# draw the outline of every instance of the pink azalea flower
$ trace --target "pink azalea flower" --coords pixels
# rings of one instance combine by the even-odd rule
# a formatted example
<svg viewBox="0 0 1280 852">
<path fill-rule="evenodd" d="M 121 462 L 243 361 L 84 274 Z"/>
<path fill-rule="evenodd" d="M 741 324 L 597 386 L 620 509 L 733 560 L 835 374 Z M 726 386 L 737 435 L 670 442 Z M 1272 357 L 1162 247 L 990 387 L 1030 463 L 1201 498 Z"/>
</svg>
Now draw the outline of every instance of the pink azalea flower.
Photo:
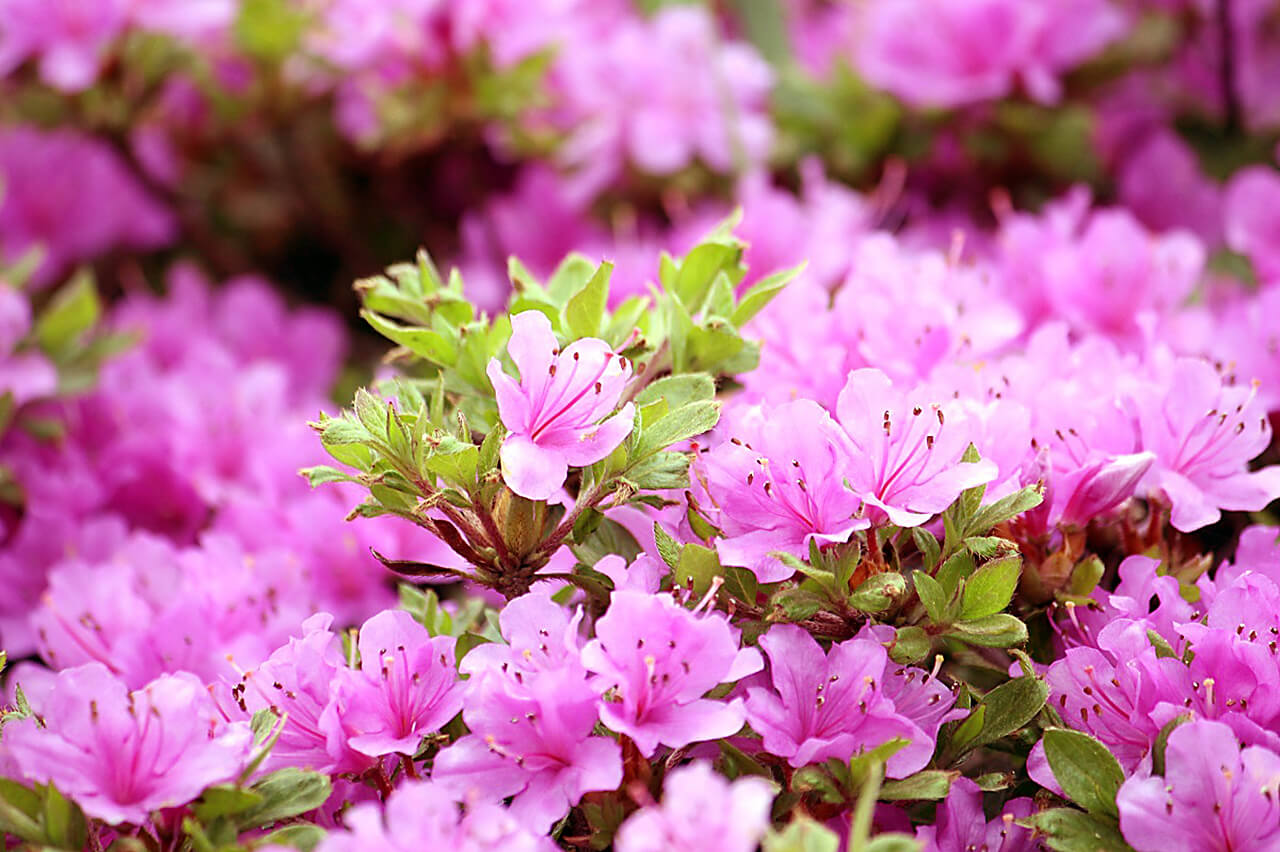
<svg viewBox="0 0 1280 852">
<path fill-rule="evenodd" d="M 165 675 L 132 693 L 101 664 L 93 663 L 61 672 L 40 707 L 47 728 L 38 727 L 34 721 L 12 723 L 4 730 L 4 741 L 25 777 L 43 783 L 51 783 L 79 804 L 87 815 L 112 823 L 144 824 L 152 810 L 186 804 L 209 786 L 230 781 L 242 770 L 252 745 L 252 733 L 246 723 L 226 723 L 204 686 L 191 674 Z"/>
<path fill-rule="evenodd" d="M 1234 175 L 1228 185 L 1225 197 L 1225 236 L 1227 243 L 1233 250 L 1249 256 L 1260 279 L 1266 282 L 1280 282 L 1280 175 L 1271 167 L 1257 166 L 1241 170 Z"/>
<path fill-rule="evenodd" d="M 707 848 L 709 838 L 714 838 L 714 848 L 719 852 L 753 852 L 770 825 L 770 808 L 775 792 L 773 785 L 762 777 L 744 776 L 732 782 L 716 772 L 707 761 L 698 761 L 672 770 L 664 780 L 664 793 L 661 805 L 651 805 L 633 813 L 623 824 L 615 837 L 615 848 L 620 852 L 698 852 Z"/>
<path fill-rule="evenodd" d="M 0 76 L 6 75 L 28 58 L 38 58 L 40 76 L 48 84 L 66 92 L 78 92 L 87 88 L 95 81 L 111 42 L 122 33 L 126 24 L 127 3 L 123 0 L 103 0 L 87 3 L 76 0 L 7 0 L 3 6 L 5 27 L 0 30 Z"/>
<path fill-rule="evenodd" d="M 1016 825 L 1015 820 L 1032 815 L 1038 809 L 1030 798 L 1019 798 L 1005 803 L 1001 814 L 988 822 L 983 809 L 981 790 L 975 782 L 967 778 L 961 777 L 954 780 L 943 804 L 939 807 L 935 824 L 924 826 L 917 830 L 916 840 L 923 844 L 923 852 L 955 852 L 981 849 L 990 852 L 1033 852 L 1041 847 L 1030 830 Z"/>
<path fill-rule="evenodd" d="M 999 472 L 995 464 L 985 459 L 974 463 L 959 461 L 973 439 L 972 431 L 959 406 L 933 404 L 920 395 L 901 392 L 880 370 L 864 369 L 851 372 L 837 402 L 837 417 L 855 448 L 854 461 L 848 476 L 849 484 L 875 512 L 876 517 L 904 527 L 920 525 L 952 504 L 964 490 L 993 480 Z"/>
<path fill-rule="evenodd" d="M 453 852 L 552 852 L 559 848 L 550 838 L 536 834 L 513 817 L 500 805 L 488 803 L 472 803 L 463 808 L 447 790 L 432 782 L 413 781 L 400 785 L 387 799 L 385 808 L 374 802 L 359 804 L 343 814 L 344 829 L 330 832 L 317 848 L 317 852 L 363 852 L 375 849 L 390 852 L 415 852 L 424 848 L 449 850 Z"/>
<path fill-rule="evenodd" d="M 878 0 L 867 5 L 862 21 L 857 61 L 859 70 L 871 82 L 917 106 L 949 107 L 1006 96 L 1020 80 L 1034 99 L 1051 103 L 1061 95 L 1057 75 L 1092 55 L 1124 31 L 1124 17 L 1102 0 L 1079 0 L 1068 4 L 1053 0 Z"/>
<path fill-rule="evenodd" d="M 577 804 L 586 792 L 616 789 L 622 778 L 621 749 L 610 738 L 591 736 L 599 716 L 599 700 L 578 657 L 577 619 L 544 595 L 529 594 L 507 604 L 500 616 L 501 632 L 509 644 L 488 643 L 475 648 L 463 660 L 460 669 L 468 675 L 463 718 L 471 732 L 440 752 L 433 763 L 433 779 L 458 796 L 495 801 L 512 795 L 511 814 L 534 830 L 545 830 Z"/>
<path fill-rule="evenodd" d="M 364 755 L 415 754 L 423 737 L 441 728 L 462 709 L 462 689 L 456 677 L 453 636 L 432 636 L 404 610 L 388 610 L 371 617 L 360 629 L 358 643 L 361 659 L 360 670 L 344 673 L 337 686 L 337 713 L 349 733 L 350 748 Z"/>
<path fill-rule="evenodd" d="M 338 716 L 333 687 L 346 666 L 339 637 L 330 630 L 332 616 L 321 612 L 303 622 L 301 637 L 291 639 L 260 665 L 245 673 L 231 689 L 232 698 L 246 714 L 267 708 L 285 719 L 284 726 L 264 765 L 268 768 L 294 766 L 329 773 L 360 773 L 372 766 L 373 759 L 352 749 L 348 740 L 352 734 Z"/>
<path fill-rule="evenodd" d="M 896 683 L 890 688 L 887 683 L 897 667 L 891 665 L 883 645 L 870 639 L 856 638 L 834 645 L 827 655 L 807 632 L 794 625 L 775 625 L 759 641 L 769 659 L 771 687 L 755 686 L 747 688 L 747 721 L 763 738 L 764 749 L 797 768 L 835 758 L 845 759 L 895 738 L 907 739 L 910 744 L 888 759 L 887 775 L 901 778 L 925 767 L 933 754 L 937 720 L 929 719 L 933 734 L 897 708 L 891 694 L 907 693 L 904 707 L 912 703 L 909 684 Z M 935 683 L 925 705 L 954 703 L 948 691 Z M 912 679 L 930 680 L 929 673 L 911 668 Z"/>
<path fill-rule="evenodd" d="M 633 427 L 634 405 L 629 402 L 613 414 L 631 374 L 631 367 L 603 341 L 592 337 L 578 340 L 561 351 L 548 319 L 539 311 L 526 311 L 512 317 L 512 333 L 507 350 L 521 373 L 518 383 L 503 372 L 500 360 L 491 360 L 486 371 L 494 387 L 501 419 L 508 431 L 500 452 L 503 478 L 514 493 L 532 500 L 548 500 L 563 485 L 569 466 L 588 466 L 608 456 L 627 436 Z"/>
<path fill-rule="evenodd" d="M 47 285 L 71 264 L 92 259 L 119 245 L 142 250 L 166 244 L 174 235 L 174 218 L 132 178 L 117 154 L 104 143 L 71 130 L 42 131 L 24 126 L 0 128 L 0 180 L 5 186 L 0 202 L 0 258 L 12 263 L 36 246 L 44 251 L 43 261 L 35 277 L 36 285 Z M 30 4 L 43 16 L 49 5 L 66 5 L 87 9 L 107 8 L 112 3 L 81 3 L 76 0 L 52 4 L 37 0 Z"/>
<path fill-rule="evenodd" d="M 869 526 L 869 520 L 860 516 L 863 501 L 844 484 L 854 465 L 850 443 L 841 428 L 817 403 L 800 400 L 771 408 L 755 407 L 733 414 L 723 428 L 733 437 L 697 457 L 697 471 L 724 536 L 716 541 L 717 552 L 725 563 L 749 568 L 763 583 L 784 580 L 794 572 L 770 553 L 780 550 L 804 558 L 810 543 L 847 542 L 854 531 Z"/>
<path fill-rule="evenodd" d="M 1175 728 L 1167 740 L 1165 778 L 1133 776 L 1120 788 L 1117 799 L 1123 836 L 1138 852 L 1163 852 L 1174 849 L 1233 850 L 1240 852 L 1266 852 L 1280 844 L 1280 754 L 1259 746 L 1242 747 L 1229 726 L 1214 721 L 1194 721 Z"/>
<path fill-rule="evenodd" d="M 1180 357 L 1172 363 L 1162 380 L 1141 387 L 1134 393 L 1142 448 L 1155 454 L 1156 461 L 1143 483 L 1150 492 L 1162 492 L 1172 505 L 1171 524 L 1185 533 L 1218 521 L 1221 509 L 1257 511 L 1280 496 L 1280 465 L 1250 473 L 1248 463 L 1271 443 L 1271 427 L 1251 388 L 1226 385 L 1220 375 L 1204 360 Z"/>
<path fill-rule="evenodd" d="M 652 756 L 660 743 L 676 749 L 694 742 L 713 740 L 737 733 L 746 718 L 740 701 L 723 702 L 702 697 L 718 684 L 734 682 L 763 668 L 759 652 L 752 648 L 739 649 L 737 632 L 720 614 L 697 614 L 677 604 L 670 595 L 615 590 L 608 612 L 596 623 L 596 638 L 586 644 L 582 652 L 583 665 L 596 675 L 594 685 L 608 696 L 599 711 L 604 725 L 631 738 L 643 756 Z"/>
<path fill-rule="evenodd" d="M 440 752 L 434 760 L 432 778 L 457 794 L 495 801 L 512 795 L 511 814 L 534 831 L 545 831 L 580 801 L 585 792 L 614 790 L 623 780 L 620 746 L 609 738 L 591 735 L 597 721 L 599 700 L 580 667 L 571 665 L 527 675 L 510 667 L 471 675 L 463 717 L 471 732 Z"/>
</svg>

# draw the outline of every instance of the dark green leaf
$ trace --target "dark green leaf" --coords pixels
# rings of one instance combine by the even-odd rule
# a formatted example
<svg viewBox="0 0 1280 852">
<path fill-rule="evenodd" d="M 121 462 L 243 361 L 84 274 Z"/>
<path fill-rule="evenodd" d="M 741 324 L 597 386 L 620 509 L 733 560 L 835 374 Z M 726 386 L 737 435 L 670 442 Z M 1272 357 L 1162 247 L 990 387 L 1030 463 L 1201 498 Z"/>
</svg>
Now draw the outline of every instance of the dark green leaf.
<svg viewBox="0 0 1280 852">
<path fill-rule="evenodd" d="M 1048 685 L 1041 679 L 1028 677 L 1019 677 L 999 686 L 982 698 L 981 706 L 986 709 L 980 730 L 968 747 L 978 747 L 1002 738 L 1022 728 L 1041 710 L 1048 696 Z"/>
<path fill-rule="evenodd" d="M 1022 820 L 1018 820 L 1018 824 L 1036 829 L 1050 849 L 1060 852 L 1132 852 L 1132 848 L 1125 842 L 1115 822 L 1069 808 L 1056 808 L 1041 812 Z"/>
<path fill-rule="evenodd" d="M 326 831 L 319 826 L 312 824 L 297 824 L 285 827 L 270 833 L 261 838 L 256 844 L 260 846 L 276 845 L 291 847 L 307 852 L 311 852 L 326 836 Z"/>
<path fill-rule="evenodd" d="M 682 547 L 678 542 L 663 529 L 659 522 L 655 521 L 654 526 L 655 541 L 659 555 L 664 563 L 670 568 L 675 568 L 679 561 Z"/>
<path fill-rule="evenodd" d="M 946 797 L 952 782 L 960 774 L 954 771 L 934 770 L 924 770 L 906 778 L 886 781 L 881 789 L 880 798 L 887 801 L 915 800 L 940 800 Z"/>
<path fill-rule="evenodd" d="M 1021 573 L 1021 555 L 1012 555 L 983 564 L 966 580 L 962 601 L 960 617 L 966 621 L 982 618 L 1003 611 L 1011 601 Z"/>
<path fill-rule="evenodd" d="M 1055 778 L 1068 799 L 1093 814 L 1117 818 L 1116 795 L 1124 779 L 1124 774 L 1118 762 L 1105 746 L 1085 733 L 1064 729 L 1050 729 L 1045 731 L 1043 739 L 1044 752 Z"/>
<path fill-rule="evenodd" d="M 913 580 L 917 594 L 924 605 L 931 621 L 937 625 L 945 625 L 949 623 L 949 600 L 942 587 L 932 576 L 922 571 L 914 571 Z"/>
<path fill-rule="evenodd" d="M 915 626 L 907 626 L 898 628 L 894 641 L 888 650 L 890 658 L 895 662 L 901 664 L 909 664 L 918 662 L 926 656 L 931 648 L 931 640 L 929 636 L 922 628 Z"/>
<path fill-rule="evenodd" d="M 264 827 L 284 819 L 302 814 L 320 807 L 330 797 L 331 785 L 329 778 L 321 773 L 289 767 L 275 771 L 258 781 L 251 788 L 262 800 L 260 804 L 237 815 L 236 821 L 243 828 Z"/>
<path fill-rule="evenodd" d="M 1006 648 L 1026 642 L 1028 637 L 1026 624 L 1020 619 L 1008 613 L 998 613 L 976 619 L 957 623 L 951 626 L 947 635 L 973 645 Z"/>
</svg>

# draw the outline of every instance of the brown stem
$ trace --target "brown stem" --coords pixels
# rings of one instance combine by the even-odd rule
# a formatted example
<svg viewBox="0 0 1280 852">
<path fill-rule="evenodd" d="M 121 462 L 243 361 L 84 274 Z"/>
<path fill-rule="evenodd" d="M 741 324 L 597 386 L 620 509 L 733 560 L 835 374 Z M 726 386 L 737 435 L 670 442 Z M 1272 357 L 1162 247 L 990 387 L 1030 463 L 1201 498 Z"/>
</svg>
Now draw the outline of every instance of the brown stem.
<svg viewBox="0 0 1280 852">
<path fill-rule="evenodd" d="M 420 775 L 411 757 L 408 755 L 401 754 L 401 764 L 406 775 L 413 780 L 420 780 Z"/>
</svg>

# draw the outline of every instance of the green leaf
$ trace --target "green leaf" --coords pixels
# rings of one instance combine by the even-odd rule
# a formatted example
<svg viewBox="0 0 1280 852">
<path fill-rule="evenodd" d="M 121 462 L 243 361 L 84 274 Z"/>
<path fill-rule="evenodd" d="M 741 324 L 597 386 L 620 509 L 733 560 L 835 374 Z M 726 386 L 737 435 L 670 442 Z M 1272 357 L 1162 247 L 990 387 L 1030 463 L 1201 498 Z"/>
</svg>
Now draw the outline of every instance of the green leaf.
<svg viewBox="0 0 1280 852">
<path fill-rule="evenodd" d="M 705 433 L 715 426 L 720 417 L 720 404 L 714 401 L 705 400 L 693 402 L 672 411 L 650 426 L 646 426 L 639 437 L 633 457 L 638 461 L 675 444 Z"/>
<path fill-rule="evenodd" d="M 692 316 L 701 309 L 717 273 L 738 263 L 742 251 L 740 246 L 711 242 L 707 242 L 694 247 L 682 260 L 673 288 L 674 293 Z"/>
<path fill-rule="evenodd" d="M 890 658 L 895 662 L 902 665 L 915 663 L 923 659 L 931 649 L 932 643 L 928 634 L 922 628 L 915 626 L 905 626 L 897 629 L 896 636 L 888 650 Z"/>
<path fill-rule="evenodd" d="M 41 349 L 51 357 L 63 355 L 73 348 L 82 335 L 96 324 L 101 314 L 101 304 L 93 278 L 88 272 L 82 271 L 76 274 L 69 283 L 59 290 L 37 320 L 34 329 L 36 339 Z"/>
<path fill-rule="evenodd" d="M 933 770 L 925 770 L 903 779 L 885 781 L 881 790 L 880 799 L 888 801 L 932 801 L 944 799 L 949 791 L 952 781 L 961 774 L 955 771 Z"/>
<path fill-rule="evenodd" d="M 298 473 L 307 478 L 311 488 L 323 484 L 337 482 L 358 482 L 356 478 L 345 472 L 330 466 L 321 465 L 302 469 Z"/>
<path fill-rule="evenodd" d="M 360 314 L 376 331 L 396 343 L 407 348 L 416 355 L 439 366 L 452 366 L 457 363 L 459 354 L 457 343 L 436 330 L 425 328 L 405 326 L 387 319 L 378 314 L 368 310 L 361 310 Z"/>
<path fill-rule="evenodd" d="M 327 420 L 321 433 L 321 440 L 326 446 L 335 445 L 364 444 L 374 441 L 374 436 L 361 424 L 347 418 Z"/>
<path fill-rule="evenodd" d="M 836 833 L 808 817 L 798 816 L 781 831 L 771 831 L 763 840 L 762 852 L 839 852 L 840 838 Z"/>
<path fill-rule="evenodd" d="M 670 410 L 677 410 L 692 402 L 714 399 L 715 393 L 715 381 L 708 373 L 689 373 L 663 377 L 653 382 L 643 389 L 635 398 L 636 405 L 641 407 L 659 400 L 665 400 Z"/>
<path fill-rule="evenodd" d="M 914 571 L 913 576 L 914 587 L 932 622 L 937 625 L 945 625 L 949 623 L 949 600 L 942 587 L 932 576 L 922 571 Z"/>
<path fill-rule="evenodd" d="M 964 540 L 965 547 L 979 559 L 989 559 L 995 557 L 1003 551 L 1007 553 L 1017 549 L 1016 543 L 998 536 L 972 536 Z"/>
<path fill-rule="evenodd" d="M 1115 822 L 1069 808 L 1055 808 L 1038 813 L 1032 816 L 1018 821 L 1019 825 L 1035 829 L 1049 848 L 1058 852 L 1134 852 L 1124 840 Z"/>
<path fill-rule="evenodd" d="M 424 468 L 430 473 L 466 490 L 473 488 L 476 482 L 480 451 L 475 445 L 447 436 L 423 461 Z"/>
<path fill-rule="evenodd" d="M 797 266 L 771 274 L 750 287 L 743 295 L 729 318 L 735 326 L 740 328 L 752 319 L 762 310 L 798 275 L 804 270 L 808 262 L 803 262 Z"/>
<path fill-rule="evenodd" d="M 385 440 L 387 436 L 387 415 L 383 402 L 363 388 L 358 388 L 354 396 L 353 405 L 354 411 L 361 424 L 374 436 Z"/>
<path fill-rule="evenodd" d="M 88 842 L 88 822 L 80 807 L 66 798 L 51 784 L 45 788 L 43 816 L 44 832 L 48 843 L 56 848 L 71 850 L 82 850 Z"/>
<path fill-rule="evenodd" d="M 965 583 L 961 606 L 960 619 L 967 621 L 983 618 L 1003 611 L 1009 604 L 1016 589 L 1021 570 L 1021 556 L 1011 555 L 985 564 L 976 570 Z"/>
<path fill-rule="evenodd" d="M 568 302 L 565 309 L 566 324 L 571 335 L 576 338 L 596 337 L 600 334 L 608 297 L 610 276 L 614 265 L 606 261 L 601 263 L 587 283 Z"/>
<path fill-rule="evenodd" d="M 39 794 L 27 787 L 7 778 L 0 778 L 0 835 L 10 834 L 32 843 L 38 843 L 44 841 L 44 831 L 42 823 L 43 800 Z"/>
<path fill-rule="evenodd" d="M 977 619 L 956 623 L 948 631 L 947 635 L 973 645 L 1006 648 L 1026 642 L 1028 637 L 1027 627 L 1022 620 L 1008 613 L 998 613 Z"/>
<path fill-rule="evenodd" d="M 680 552 L 680 557 L 673 571 L 673 576 L 678 586 L 684 588 L 691 586 L 696 595 L 702 595 L 709 589 L 712 581 L 716 577 L 724 574 L 716 551 L 698 544 L 686 544 Z"/>
<path fill-rule="evenodd" d="M 1105 571 L 1105 565 L 1098 556 L 1091 554 L 1078 562 L 1072 572 L 1067 592 L 1072 595 L 1083 597 L 1090 595 L 1101 580 Z"/>
<path fill-rule="evenodd" d="M 968 525 L 968 534 L 985 533 L 1000 524 L 1004 523 L 1037 506 L 1043 501 L 1043 493 L 1037 484 L 1022 489 L 980 509 L 973 515 Z"/>
<path fill-rule="evenodd" d="M 262 798 L 261 803 L 254 807 L 237 815 L 237 823 L 244 829 L 267 826 L 284 819 L 302 814 L 320 807 L 330 797 L 331 785 L 329 778 L 321 773 L 288 767 L 267 775 L 252 786 L 251 790 Z"/>
<path fill-rule="evenodd" d="M 326 836 L 326 831 L 319 826 L 312 824 L 298 824 L 285 827 L 270 833 L 255 842 L 255 847 L 275 845 L 291 847 L 307 852 L 311 852 Z"/>
<path fill-rule="evenodd" d="M 202 822 L 207 823 L 218 817 L 237 814 L 254 808 L 263 801 L 262 796 L 254 791 L 230 785 L 218 785 L 205 790 L 194 807 L 195 816 Z"/>
<path fill-rule="evenodd" d="M 1172 732 L 1181 725 L 1192 720 L 1192 714 L 1188 712 L 1175 717 L 1165 724 L 1159 732 L 1152 748 L 1153 768 L 1153 774 L 1163 776 L 1165 772 L 1165 761 L 1168 739 Z"/>
<path fill-rule="evenodd" d="M 658 554 L 666 565 L 670 568 L 675 568 L 679 561 L 682 547 L 658 522 L 654 521 L 654 533 Z"/>
<path fill-rule="evenodd" d="M 974 748 L 1002 738 L 1022 728 L 1039 712 L 1046 702 L 1049 690 L 1047 684 L 1039 678 L 1021 677 L 1012 680 L 994 689 L 983 698 L 980 705 L 985 710 L 981 726 L 973 740 L 965 745 L 966 748 Z"/>
<path fill-rule="evenodd" d="M 906 594 L 906 580 L 902 575 L 895 572 L 886 572 L 873 575 L 863 582 L 848 598 L 849 605 L 860 611 L 869 613 L 885 611 Z"/>
<path fill-rule="evenodd" d="M 934 535 L 921 527 L 914 527 L 911 531 L 913 540 L 921 553 L 926 571 L 932 571 L 937 564 L 940 557 L 941 548 L 937 539 Z"/>
<path fill-rule="evenodd" d="M 686 454 L 678 452 L 658 452 L 628 469 L 625 475 L 625 480 L 639 490 L 657 491 L 688 488 L 689 483 L 688 473 L 689 459 Z"/>
<path fill-rule="evenodd" d="M 1085 733 L 1064 729 L 1050 729 L 1045 731 L 1043 739 L 1044 752 L 1055 778 L 1068 799 L 1091 813 L 1118 819 L 1116 795 L 1124 780 L 1124 774 L 1117 760 L 1105 746 Z"/>
<path fill-rule="evenodd" d="M 546 289 L 554 304 L 558 306 L 567 304 L 574 295 L 583 289 L 598 271 L 597 264 L 581 253 L 573 252 L 565 257 L 547 281 Z"/>
</svg>

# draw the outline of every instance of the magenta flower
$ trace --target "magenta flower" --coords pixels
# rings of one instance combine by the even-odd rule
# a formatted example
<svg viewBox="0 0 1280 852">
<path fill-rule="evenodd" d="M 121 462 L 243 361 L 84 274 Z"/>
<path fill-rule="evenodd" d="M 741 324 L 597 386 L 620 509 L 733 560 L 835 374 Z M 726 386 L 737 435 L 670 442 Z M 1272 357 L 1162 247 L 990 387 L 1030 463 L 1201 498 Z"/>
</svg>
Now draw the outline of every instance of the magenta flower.
<svg viewBox="0 0 1280 852">
<path fill-rule="evenodd" d="M 1143 483 L 1150 492 L 1162 492 L 1172 505 L 1171 522 L 1177 530 L 1188 532 L 1218 521 L 1221 509 L 1257 511 L 1280 496 L 1280 465 L 1250 473 L 1247 464 L 1270 444 L 1272 431 L 1264 410 L 1258 405 L 1252 388 L 1229 385 L 1206 361 L 1180 357 L 1173 362 L 1161 386 L 1144 386 L 1134 395 L 1142 448 L 1155 454 L 1156 461 Z"/>
<path fill-rule="evenodd" d="M 471 732 L 440 752 L 433 763 L 433 778 L 458 795 L 496 801 L 512 795 L 511 815 L 534 831 L 545 831 L 580 801 L 585 792 L 614 790 L 622 781 L 621 749 L 612 739 L 591 735 L 597 721 L 599 700 L 580 667 L 571 665 L 527 675 L 508 666 L 471 675 L 463 717 Z"/>
<path fill-rule="evenodd" d="M 1184 697 L 1191 693 L 1191 678 L 1181 661 L 1170 658 L 1159 658 L 1146 640 L 1145 630 L 1139 628 L 1136 637 L 1127 631 L 1112 642 L 1104 641 L 1108 652 L 1089 647 L 1071 648 L 1049 667 L 1046 680 L 1050 688 L 1049 702 L 1068 726 L 1089 734 L 1107 746 L 1127 773 L 1150 765 L 1150 751 L 1164 722 L 1156 714 L 1162 702 L 1181 709 Z M 1043 749 L 1038 746 L 1035 755 L 1039 759 Z"/>
<path fill-rule="evenodd" d="M 22 125 L 0 129 L 0 179 L 5 187 L 0 203 L 0 258 L 12 262 L 37 245 L 46 253 L 34 280 L 38 286 L 48 284 L 73 263 L 92 260 L 116 246 L 145 249 L 165 244 L 175 235 L 173 216 L 136 182 L 118 155 L 103 142 L 71 130 L 42 131 Z M 82 4 L 68 0 L 53 5 L 95 8 L 100 4 Z M 33 0 L 37 15 L 47 15 L 45 0 Z M 111 0 L 103 0 L 102 7 L 111 6 Z"/>
<path fill-rule="evenodd" d="M 285 719 L 284 726 L 267 759 L 266 767 L 293 766 L 329 773 L 360 773 L 373 765 L 373 759 L 352 749 L 348 740 L 352 734 L 338 716 L 333 687 L 347 668 L 338 636 L 330 630 L 332 616 L 321 612 L 302 623 L 302 638 L 292 638 L 260 665 L 244 674 L 232 688 L 232 696 L 244 713 L 268 708 Z"/>
<path fill-rule="evenodd" d="M 1030 798 L 1020 798 L 1007 802 L 1001 814 L 987 822 L 982 805 L 982 794 L 977 784 L 968 778 L 960 777 L 953 781 L 945 801 L 938 809 L 935 824 L 924 826 L 917 830 L 916 840 L 923 844 L 922 852 L 958 852 L 962 850 L 984 850 L 988 852 L 1032 852 L 1041 848 L 1039 842 L 1033 838 L 1031 830 L 1015 825 L 1015 820 L 1029 816 L 1037 810 Z"/>
<path fill-rule="evenodd" d="M 186 804 L 209 786 L 233 780 L 243 768 L 252 745 L 252 733 L 246 723 L 226 723 L 204 686 L 192 675 L 184 673 L 159 677 L 142 689 L 131 692 L 101 664 L 93 663 L 60 672 L 40 705 L 46 728 L 38 727 L 33 720 L 9 724 L 4 730 L 4 743 L 27 779 L 56 785 L 59 790 L 77 802 L 88 815 L 112 824 L 145 822 L 153 810 Z"/>
<path fill-rule="evenodd" d="M 875 369 L 862 369 L 851 372 L 837 402 L 837 417 L 855 448 L 854 461 L 847 478 L 850 485 L 875 511 L 874 516 L 903 527 L 918 526 L 951 505 L 964 490 L 994 480 L 999 470 L 991 461 L 960 462 L 973 437 L 968 423 L 959 407 L 938 405 L 898 390 L 884 373 Z"/>
<path fill-rule="evenodd" d="M 793 625 L 777 625 L 759 640 L 768 658 L 772 688 L 753 686 L 747 689 L 747 721 L 763 738 L 764 749 L 798 768 L 832 758 L 846 759 L 897 737 L 910 742 L 888 760 L 887 775 L 901 778 L 923 768 L 933 755 L 936 723 L 933 734 L 898 709 L 890 695 L 903 690 L 903 683 L 886 689 L 892 671 L 885 648 L 874 640 L 858 638 L 834 645 L 827 655 L 806 631 Z M 948 709 L 953 700 L 944 688 L 929 704 L 943 703 Z M 924 683 L 931 675 L 921 670 L 913 670 Z"/>
<path fill-rule="evenodd" d="M 28 58 L 38 57 L 40 75 L 43 81 L 65 92 L 77 92 L 88 88 L 96 79 L 110 44 L 125 28 L 128 3 L 118 0 L 85 3 L 78 0 L 8 0 L 4 7 L 5 26 L 0 32 L 0 76 L 6 75 Z"/>
<path fill-rule="evenodd" d="M 608 612 L 596 623 L 596 638 L 586 644 L 582 652 L 583 665 L 596 675 L 594 683 L 607 696 L 599 711 L 604 726 L 630 737 L 644 756 L 652 756 L 660 743 L 676 749 L 694 742 L 718 739 L 737 733 L 746 717 L 740 701 L 725 702 L 702 698 L 714 686 L 736 681 L 764 667 L 759 652 L 752 648 L 739 649 L 737 633 L 719 614 L 697 614 L 677 604 L 670 595 L 618 590 L 613 594 Z"/>
<path fill-rule="evenodd" d="M 364 755 L 414 754 L 424 736 L 441 728 L 462 709 L 462 689 L 456 677 L 453 636 L 432 636 L 404 610 L 386 610 L 370 618 L 360 629 L 358 644 L 361 660 L 361 669 L 344 674 L 337 686 L 337 713 L 350 732 L 349 747 Z"/>
<path fill-rule="evenodd" d="M 585 670 L 580 667 L 579 658 L 582 642 L 578 634 L 582 612 L 572 614 L 553 600 L 549 594 L 535 591 L 508 602 L 499 614 L 499 626 L 506 643 L 484 643 L 471 650 L 462 661 L 459 667 L 462 674 L 476 676 L 497 670 L 521 672 L 522 676 L 535 674 L 540 671 L 575 668 L 585 676 Z"/>
<path fill-rule="evenodd" d="M 511 317 L 512 331 L 507 350 L 520 372 L 519 384 L 503 372 L 499 359 L 491 360 L 486 370 L 495 390 L 500 417 L 508 431 L 500 452 L 503 478 L 514 493 L 532 500 L 549 500 L 564 483 L 568 466 L 588 466 L 608 456 L 627 436 L 633 427 L 634 405 L 629 402 L 613 415 L 631 374 L 630 366 L 601 339 L 587 338 L 573 342 L 562 353 L 547 318 L 539 311 L 526 311 Z"/>
<path fill-rule="evenodd" d="M 763 583 L 786 579 L 794 572 L 770 553 L 780 550 L 801 557 L 807 555 L 809 543 L 847 542 L 854 531 L 869 526 L 869 520 L 858 516 L 863 501 L 843 484 L 853 464 L 851 445 L 841 429 L 821 407 L 809 400 L 800 400 L 770 409 L 755 406 L 735 418 L 728 428 L 731 438 L 698 458 L 699 471 L 711 505 L 718 508 L 717 520 L 726 537 L 716 539 L 717 552 L 725 563 L 750 568 Z"/>
<path fill-rule="evenodd" d="M 471 650 L 459 666 L 468 676 L 463 719 L 471 732 L 443 750 L 434 761 L 432 778 L 459 796 L 496 801 L 512 795 L 511 815 L 536 830 L 544 830 L 567 813 L 586 792 L 612 790 L 622 781 L 622 767 L 620 746 L 608 738 L 592 736 L 598 718 L 600 701 L 579 659 L 578 615 L 571 616 L 546 595 L 530 594 L 509 603 L 500 615 L 500 629 L 508 644 L 488 643 Z"/>
<path fill-rule="evenodd" d="M 390 852 L 415 852 L 425 848 L 450 850 L 454 852 L 552 852 L 559 848 L 548 837 L 534 833 L 514 819 L 502 806 L 489 803 L 471 803 L 464 809 L 447 790 L 432 782 L 410 781 L 399 786 L 387 799 L 385 809 L 373 801 L 357 805 L 341 816 L 345 829 L 330 832 L 317 848 L 317 852 L 362 852 L 375 849 Z"/>
<path fill-rule="evenodd" d="M 661 805 L 650 805 L 631 815 L 622 825 L 615 838 L 615 848 L 620 852 L 701 852 L 712 842 L 717 852 L 753 852 L 770 825 L 770 808 L 775 792 L 773 785 L 762 777 L 744 776 L 732 782 L 716 772 L 707 761 L 698 761 L 672 770 L 664 780 L 664 793 Z"/>
<path fill-rule="evenodd" d="M 1230 726 L 1211 721 L 1195 721 L 1179 726 L 1169 735 L 1165 757 L 1165 777 L 1132 777 L 1124 783 L 1117 796 L 1123 838 L 1139 852 L 1165 852 L 1176 849 L 1217 850 L 1236 852 L 1266 852 L 1278 848 L 1280 837 L 1280 755 L 1259 745 L 1242 748 Z"/>
<path fill-rule="evenodd" d="M 1280 282 L 1280 178 L 1272 167 L 1255 166 L 1239 170 L 1228 183 L 1224 203 L 1226 243 L 1234 250 L 1250 257 L 1260 278 L 1266 283 Z"/>
</svg>

